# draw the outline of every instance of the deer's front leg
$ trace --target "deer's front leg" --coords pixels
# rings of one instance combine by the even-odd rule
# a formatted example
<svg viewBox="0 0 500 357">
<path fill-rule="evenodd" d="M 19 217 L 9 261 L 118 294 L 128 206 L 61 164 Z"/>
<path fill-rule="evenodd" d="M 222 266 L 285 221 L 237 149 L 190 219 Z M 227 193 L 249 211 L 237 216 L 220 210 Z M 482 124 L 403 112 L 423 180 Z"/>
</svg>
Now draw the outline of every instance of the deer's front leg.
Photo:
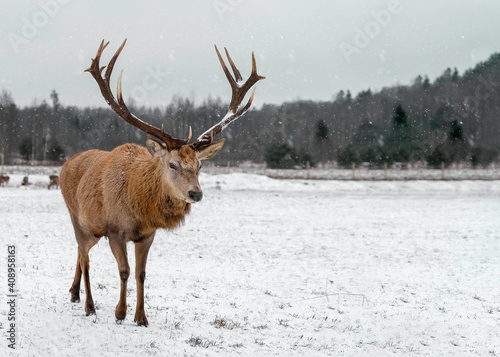
<svg viewBox="0 0 500 357">
<path fill-rule="evenodd" d="M 128 278 L 130 274 L 130 268 L 128 262 L 127 250 L 126 245 L 125 239 L 119 234 L 109 234 L 109 240 L 110 246 L 118 265 L 119 274 L 121 282 L 120 297 L 118 304 L 115 311 L 115 316 L 118 321 L 125 319 L 127 307 L 126 299 L 127 289 L 127 284 Z"/>
<path fill-rule="evenodd" d="M 145 313 L 144 304 L 144 283 L 146 276 L 146 264 L 149 250 L 154 239 L 154 233 L 148 237 L 138 242 L 135 242 L 136 270 L 135 273 L 136 277 L 137 289 L 137 303 L 136 307 L 135 320 L 138 326 L 148 326 L 148 321 Z"/>
</svg>

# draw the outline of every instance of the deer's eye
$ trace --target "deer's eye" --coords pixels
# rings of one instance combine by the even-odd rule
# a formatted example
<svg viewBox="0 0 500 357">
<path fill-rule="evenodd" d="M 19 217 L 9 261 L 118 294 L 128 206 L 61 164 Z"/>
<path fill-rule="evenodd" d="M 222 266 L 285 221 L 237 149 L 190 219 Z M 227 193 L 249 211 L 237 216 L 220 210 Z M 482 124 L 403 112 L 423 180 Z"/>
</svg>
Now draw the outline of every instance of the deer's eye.
<svg viewBox="0 0 500 357">
<path fill-rule="evenodd" d="M 170 168 L 174 170 L 178 170 L 178 168 L 174 163 L 170 163 L 169 166 Z"/>
</svg>

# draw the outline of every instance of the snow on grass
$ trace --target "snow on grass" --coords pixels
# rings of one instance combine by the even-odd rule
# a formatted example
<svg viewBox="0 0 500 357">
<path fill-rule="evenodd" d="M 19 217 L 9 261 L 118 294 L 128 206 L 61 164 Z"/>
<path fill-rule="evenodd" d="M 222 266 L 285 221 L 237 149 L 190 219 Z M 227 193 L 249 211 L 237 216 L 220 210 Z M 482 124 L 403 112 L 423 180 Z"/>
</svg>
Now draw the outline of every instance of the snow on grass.
<svg viewBox="0 0 500 357">
<path fill-rule="evenodd" d="M 70 302 L 69 288 L 73 279 L 77 250 L 71 223 L 59 190 L 8 187 L 0 189 L 0 233 L 5 258 L 7 244 L 17 244 L 19 297 L 18 304 L 18 355 L 39 356 L 236 355 L 313 355 L 467 355 L 494 356 L 500 354 L 500 253 L 500 181 L 427 182 L 423 181 L 361 182 L 276 180 L 251 174 L 202 175 L 204 200 L 194 206 L 183 227 L 173 232 L 158 231 L 149 257 L 145 287 L 149 328 L 137 327 L 133 321 L 136 298 L 134 274 L 129 278 L 128 315 L 121 325 L 115 323 L 114 310 L 118 300 L 120 283 L 117 266 L 106 239 L 102 239 L 90 252 L 91 280 L 97 316 L 85 317 L 83 302 L 75 304 Z M 0 270 L 3 289 L 0 293 L 0 331 L 6 332 L 6 267 Z M 129 245 L 129 259 L 132 272 L 134 268 L 133 245 Z M 8 347 L 4 336 L 0 345 L 0 356 Z"/>
</svg>

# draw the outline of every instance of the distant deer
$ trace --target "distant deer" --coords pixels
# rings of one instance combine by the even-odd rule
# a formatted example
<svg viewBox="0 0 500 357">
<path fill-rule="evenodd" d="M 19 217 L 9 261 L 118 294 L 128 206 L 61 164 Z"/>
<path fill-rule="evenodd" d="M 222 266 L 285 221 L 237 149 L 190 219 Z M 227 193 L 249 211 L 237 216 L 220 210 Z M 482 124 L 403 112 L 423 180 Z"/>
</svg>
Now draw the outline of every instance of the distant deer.
<svg viewBox="0 0 500 357">
<path fill-rule="evenodd" d="M 50 190 L 52 186 L 53 187 L 59 188 L 59 176 L 55 175 L 51 175 L 49 176 L 50 182 L 47 188 Z"/>
<path fill-rule="evenodd" d="M 123 119 L 148 134 L 145 147 L 133 144 L 124 144 L 111 151 L 90 150 L 77 154 L 65 163 L 60 174 L 60 183 L 63 195 L 70 214 L 78 245 L 78 256 L 74 280 L 70 290 L 72 302 L 80 302 L 80 281 L 83 273 L 86 296 L 85 309 L 87 315 L 96 314 L 92 296 L 89 275 L 89 251 L 103 236 L 107 236 L 113 254 L 116 259 L 121 283 L 120 297 L 115 312 L 117 322 L 125 319 L 127 306 L 126 300 L 128 279 L 130 272 L 127 255 L 126 243 L 131 241 L 135 244 L 137 295 L 135 320 L 139 326 L 149 324 L 144 309 L 144 285 L 147 256 L 157 229 L 173 229 L 183 223 L 185 215 L 190 212 L 192 204 L 203 199 L 198 179 L 201 160 L 213 158 L 223 147 L 225 138 L 213 143 L 213 137 L 222 131 L 226 126 L 246 112 L 251 106 L 255 89 L 244 107 L 239 107 L 245 95 L 256 82 L 264 78 L 257 74 L 255 58 L 252 52 L 252 72 L 247 81 L 243 83 L 242 76 L 225 50 L 234 74 L 233 78 L 215 46 L 218 57 L 232 90 L 232 96 L 228 111 L 222 120 L 199 136 L 197 140 L 190 144 L 191 128 L 187 140 L 178 139 L 160 129 L 142 121 L 130 113 L 123 99 L 121 85 L 122 72 L 118 78 L 117 95 L 115 99 L 110 88 L 110 78 L 115 63 L 126 42 L 126 39 L 111 59 L 102 77 L 105 66 L 101 67 L 99 61 L 107 43 L 102 42 L 88 71 L 96 81 L 106 102 Z"/>
<path fill-rule="evenodd" d="M 32 184 L 29 181 L 29 180 L 28 176 L 24 176 L 26 177 L 23 177 L 22 186 L 27 186 Z"/>
<path fill-rule="evenodd" d="M 0 187 L 6 186 L 4 185 L 9 183 L 10 177 L 8 176 L 1 175 L 0 178 Z"/>
</svg>

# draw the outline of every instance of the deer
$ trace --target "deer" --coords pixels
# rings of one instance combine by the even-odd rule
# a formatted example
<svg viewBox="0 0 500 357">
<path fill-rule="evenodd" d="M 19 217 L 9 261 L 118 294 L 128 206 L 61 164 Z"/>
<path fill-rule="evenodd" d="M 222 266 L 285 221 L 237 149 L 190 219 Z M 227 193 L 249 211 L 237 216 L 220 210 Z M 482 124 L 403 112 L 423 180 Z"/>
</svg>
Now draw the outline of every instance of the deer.
<svg viewBox="0 0 500 357">
<path fill-rule="evenodd" d="M 10 177 L 9 176 L 1 175 L 0 176 L 0 187 L 6 186 L 4 185 L 9 183 Z"/>
<path fill-rule="evenodd" d="M 33 185 L 29 182 L 29 178 L 28 176 L 24 176 L 26 177 L 23 177 L 22 184 L 22 186 L 26 186 Z"/>
<path fill-rule="evenodd" d="M 59 176 L 55 175 L 51 175 L 49 176 L 50 184 L 49 182 L 48 187 L 49 191 L 52 187 L 58 188 L 59 186 Z"/>
<path fill-rule="evenodd" d="M 116 100 L 110 88 L 111 75 L 116 61 L 126 43 L 126 38 L 107 65 L 101 67 L 100 62 L 101 55 L 109 43 L 102 41 L 95 56 L 87 70 L 97 83 L 103 97 L 110 107 L 124 120 L 147 134 L 144 146 L 128 143 L 121 145 L 110 151 L 90 150 L 75 154 L 61 168 L 59 183 L 72 223 L 78 247 L 77 261 L 74 278 L 70 290 L 71 302 L 80 302 L 80 283 L 83 274 L 85 294 L 85 312 L 87 316 L 96 314 L 89 276 L 89 250 L 104 236 L 108 238 L 109 244 L 117 263 L 120 281 L 119 301 L 115 309 L 116 322 L 120 323 L 125 319 L 127 310 L 127 284 L 130 273 L 127 252 L 127 243 L 134 242 L 136 263 L 135 272 L 137 296 L 134 320 L 138 326 L 149 326 L 144 307 L 144 287 L 147 258 L 157 230 L 172 230 L 184 223 L 185 216 L 190 213 L 192 204 L 199 202 L 204 197 L 198 180 L 202 161 L 212 158 L 220 152 L 225 142 L 224 138 L 214 142 L 214 137 L 225 129 L 228 125 L 248 111 L 252 103 L 255 92 L 254 88 L 246 104 L 241 106 L 244 97 L 254 84 L 265 78 L 257 74 L 255 57 L 252 51 L 252 68 L 250 76 L 245 82 L 225 47 L 225 52 L 234 76 L 229 71 L 218 49 L 214 46 L 224 73 L 230 85 L 232 93 L 227 112 L 221 121 L 204 132 L 191 144 L 192 130 L 190 126 L 187 139 L 179 139 L 159 128 L 141 120 L 129 111 L 123 99 L 122 90 L 122 70 L 117 81 Z"/>
</svg>

